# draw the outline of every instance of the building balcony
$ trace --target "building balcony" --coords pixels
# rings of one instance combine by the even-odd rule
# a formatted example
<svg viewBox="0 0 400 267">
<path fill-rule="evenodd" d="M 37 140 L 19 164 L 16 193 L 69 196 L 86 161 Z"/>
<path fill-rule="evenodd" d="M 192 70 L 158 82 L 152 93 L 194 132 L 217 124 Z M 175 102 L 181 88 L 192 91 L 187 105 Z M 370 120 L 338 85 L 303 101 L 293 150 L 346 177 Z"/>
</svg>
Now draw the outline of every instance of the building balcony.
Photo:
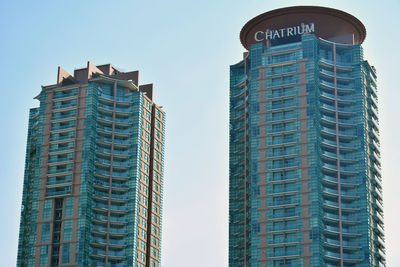
<svg viewBox="0 0 400 267">
<path fill-rule="evenodd" d="M 72 164 L 74 159 L 74 157 L 73 156 L 69 156 L 65 158 L 58 158 L 60 159 L 54 158 L 50 158 L 48 161 L 48 165 L 51 166 L 63 165 L 68 164 Z"/>
<path fill-rule="evenodd" d="M 115 101 L 119 103 L 121 105 L 131 105 L 133 100 L 132 96 L 123 96 L 125 97 L 119 96 L 114 96 L 105 94 L 101 94 L 100 96 L 99 94 L 99 100 L 102 100 L 106 102 L 111 102 Z"/>
<path fill-rule="evenodd" d="M 336 110 L 336 108 L 332 103 L 332 105 L 324 103 L 320 103 L 321 111 L 327 112 L 328 113 L 332 115 L 337 111 L 340 116 L 343 117 L 351 117 L 355 115 L 355 112 L 353 112 L 351 106 L 343 107 L 338 107 Z"/>
<path fill-rule="evenodd" d="M 273 259 L 282 259 L 287 258 L 287 259 L 300 257 L 301 252 L 299 251 L 293 251 L 293 252 L 271 253 L 267 253 L 267 257 Z"/>
<path fill-rule="evenodd" d="M 341 209 L 347 212 L 356 212 L 360 210 L 356 205 L 344 203 L 342 201 L 341 205 Z M 339 209 L 339 204 L 338 202 L 326 200 L 324 198 L 323 203 L 324 208 L 327 208 L 335 210 L 335 211 Z M 355 217 L 347 216 L 349 217 L 343 216 L 344 217 L 351 221 L 351 220 L 355 219 Z"/>
<path fill-rule="evenodd" d="M 336 74 L 332 71 L 320 68 L 320 75 L 332 79 L 333 79 L 335 76 L 337 80 L 338 79 L 345 81 L 349 81 L 354 79 L 355 78 L 351 77 L 350 73 L 336 73 Z"/>
<path fill-rule="evenodd" d="M 373 97 L 369 97 L 368 99 L 370 102 L 373 107 L 374 105 L 375 110 L 376 109 L 378 108 L 378 104 L 377 100 Z"/>
<path fill-rule="evenodd" d="M 380 166 L 376 164 L 373 163 L 372 165 L 372 169 L 371 167 L 373 173 L 379 177 L 382 177 L 382 173 L 380 169 Z"/>
<path fill-rule="evenodd" d="M 353 63 L 337 62 L 336 61 L 336 66 L 332 60 L 323 58 L 319 58 L 319 65 L 324 66 L 326 66 L 330 68 L 333 68 L 334 64 L 335 65 L 337 69 L 343 70 L 346 71 L 350 71 L 353 69 L 352 64 Z"/>
<path fill-rule="evenodd" d="M 53 167 L 49 167 L 47 174 L 52 176 L 61 175 L 66 175 L 72 172 L 73 170 L 72 165 L 71 167 L 58 169 Z"/>
<path fill-rule="evenodd" d="M 380 166 L 381 164 L 381 160 L 379 155 L 374 151 L 373 153 L 372 151 L 373 160 L 379 164 Z"/>
<path fill-rule="evenodd" d="M 114 149 L 113 154 L 114 158 L 127 159 L 128 159 L 130 155 L 130 151 L 128 150 L 122 150 Z M 96 149 L 96 154 L 97 154 L 110 157 L 111 155 L 111 149 L 102 148 L 98 146 Z"/>
<path fill-rule="evenodd" d="M 68 136 L 56 137 L 51 137 L 50 139 L 50 143 L 56 143 L 69 142 L 74 140 L 75 138 L 75 132 L 71 132 L 71 134 L 66 135 Z"/>
<path fill-rule="evenodd" d="M 245 75 L 233 86 L 236 87 L 241 88 L 245 86 L 247 79 L 247 75 Z"/>
<path fill-rule="evenodd" d="M 295 187 L 280 189 L 275 189 L 275 190 L 270 187 L 269 188 L 268 186 L 266 194 L 267 193 L 268 194 L 283 194 L 291 192 L 289 193 L 295 193 L 300 191 L 300 187 Z"/>
<path fill-rule="evenodd" d="M 322 181 L 324 184 L 337 186 L 338 182 L 339 182 L 337 177 L 333 177 L 328 175 L 323 175 L 322 177 Z M 347 179 L 345 179 L 341 178 L 341 183 L 340 181 L 341 187 L 346 188 L 353 188 L 358 186 L 358 183 L 351 181 L 350 181 Z"/>
<path fill-rule="evenodd" d="M 119 225 L 123 225 L 127 224 L 127 219 L 124 217 L 116 217 L 110 216 L 110 223 L 113 224 Z M 94 214 L 93 219 L 94 220 L 98 221 L 102 223 L 107 223 L 109 219 L 109 217 L 107 216 L 96 214 Z"/>
<path fill-rule="evenodd" d="M 370 129 L 370 134 L 375 141 L 378 142 L 379 142 L 380 138 L 379 132 L 378 131 L 380 130 L 378 130 L 373 127 L 371 128 Z"/>
<path fill-rule="evenodd" d="M 342 190 L 341 192 L 341 196 L 343 199 L 347 199 L 354 200 L 359 198 L 359 197 L 356 193 L 350 192 L 344 191 L 346 190 Z M 333 196 L 338 197 L 339 195 L 338 190 L 327 188 L 323 188 L 323 194 L 329 196 Z"/>
<path fill-rule="evenodd" d="M 49 152 L 50 154 L 54 154 L 69 153 L 74 152 L 75 147 L 73 146 L 75 145 L 69 145 L 65 147 L 54 148 L 50 148 Z"/>
<path fill-rule="evenodd" d="M 342 223 L 348 225 L 353 225 L 361 223 L 357 216 L 348 216 L 342 215 L 340 219 L 339 215 L 338 215 L 326 212 L 324 212 L 323 216 L 324 220 L 334 222 L 336 223 L 337 222 L 342 219 Z"/>
<path fill-rule="evenodd" d="M 51 133 L 59 132 L 70 131 L 74 129 L 75 129 L 76 125 L 74 124 L 69 124 L 71 125 L 59 126 L 52 126 L 51 129 Z"/>
<path fill-rule="evenodd" d="M 342 231 L 343 236 L 350 237 L 357 237 L 362 235 L 358 233 L 357 234 L 356 230 L 352 230 L 344 227 L 343 226 Z M 324 232 L 329 233 L 327 234 L 339 235 L 340 231 L 340 229 L 341 228 L 332 226 L 326 225 L 324 227 Z"/>
<path fill-rule="evenodd" d="M 377 255 L 377 257 L 384 261 L 386 260 L 386 256 L 384 251 L 380 249 L 379 248 L 376 252 L 375 250 L 375 254 Z"/>
<path fill-rule="evenodd" d="M 375 131 L 379 130 L 379 125 L 377 121 L 376 121 L 373 117 L 369 120 L 373 128 L 374 130 L 375 128 Z M 379 139 L 378 135 L 377 138 L 378 139 Z"/>
<path fill-rule="evenodd" d="M 71 194 L 71 189 L 72 189 L 71 185 L 67 185 L 67 186 L 54 187 L 50 188 L 46 188 L 46 195 L 47 197 L 58 196 L 63 196 Z"/>
<path fill-rule="evenodd" d="M 62 186 L 69 184 L 69 186 L 72 182 L 72 174 L 68 175 L 62 176 L 58 176 L 48 177 L 46 184 L 47 187 L 50 187 L 64 185 Z"/>
<path fill-rule="evenodd" d="M 380 248 L 385 249 L 385 243 L 384 241 L 380 236 L 376 235 L 374 237 L 375 244 L 376 243 Z"/>
<path fill-rule="evenodd" d="M 337 97 L 337 101 L 342 104 L 350 104 L 355 102 L 353 101 L 351 97 L 338 95 L 336 96 L 333 94 L 332 94 L 322 91 L 320 95 L 321 99 L 324 99 L 330 101 L 331 103 L 335 101 Z"/>
<path fill-rule="evenodd" d="M 78 90 L 76 89 L 74 90 L 62 91 L 58 91 L 53 94 L 53 101 L 57 101 L 61 100 L 64 101 L 72 99 L 76 99 L 78 95 Z"/>
<path fill-rule="evenodd" d="M 120 183 L 112 183 L 112 190 L 127 191 L 129 188 L 130 187 L 126 184 Z M 94 186 L 99 188 L 108 189 L 110 185 L 109 182 L 105 182 L 100 180 L 95 180 L 93 183 Z"/>
<path fill-rule="evenodd" d="M 51 121 L 54 123 L 57 122 L 64 122 L 74 120 L 76 120 L 76 113 L 72 113 L 74 114 L 62 115 L 55 115 L 51 117 Z"/>
<path fill-rule="evenodd" d="M 351 167 L 342 167 L 338 168 L 338 166 L 336 165 L 325 163 L 323 162 L 321 167 L 326 170 L 330 172 L 335 173 L 339 171 L 340 170 L 341 173 L 351 175 L 355 175 L 359 172 L 355 171 L 355 168 Z"/>
<path fill-rule="evenodd" d="M 272 105 L 271 103 L 271 105 L 267 105 L 266 108 L 267 111 L 271 110 L 284 109 L 293 109 L 298 107 L 298 103 L 292 102 L 291 103 L 277 104 Z"/>
<path fill-rule="evenodd" d="M 53 105 L 53 111 L 63 111 L 72 110 L 77 108 L 77 102 L 69 103 L 58 102 L 54 102 Z"/>
<path fill-rule="evenodd" d="M 321 157 L 330 160 L 334 160 L 335 162 L 339 157 L 340 161 L 342 163 L 355 163 L 357 160 L 355 156 L 347 154 L 339 154 L 339 156 L 335 153 L 330 152 L 323 150 L 322 149 Z"/>
<path fill-rule="evenodd" d="M 374 210 L 373 215 L 377 222 L 383 224 L 384 222 L 383 216 L 379 213 L 379 212 L 375 211 Z"/>
<path fill-rule="evenodd" d="M 277 219 L 279 219 L 299 217 L 302 215 L 299 211 L 298 213 L 290 213 L 274 214 L 268 214 L 268 212 L 266 216 L 268 220 Z"/>
<path fill-rule="evenodd" d="M 361 262 L 361 258 L 359 255 L 355 254 L 343 253 L 343 258 L 340 253 L 337 253 L 329 251 L 325 251 L 324 257 L 329 260 L 340 261 L 342 258 L 344 262 L 349 263 L 354 263 Z"/>
<path fill-rule="evenodd" d="M 91 229 L 92 233 L 95 233 L 99 235 L 106 235 L 108 232 L 111 236 L 120 237 L 125 236 L 127 235 L 127 231 L 125 227 L 117 228 L 110 227 L 108 231 L 107 227 L 96 225 L 92 225 Z"/>
<path fill-rule="evenodd" d="M 374 151 L 375 152 L 378 154 L 380 154 L 380 148 L 378 144 L 375 140 L 373 140 L 371 145 L 371 142 L 370 145 Z"/>
<path fill-rule="evenodd" d="M 111 202 L 117 202 L 124 203 L 128 201 L 128 195 L 114 194 L 113 193 L 111 194 L 96 190 L 93 193 L 93 197 L 102 200 L 106 200 L 111 199 Z"/>
<path fill-rule="evenodd" d="M 130 173 L 127 171 L 120 172 L 118 171 L 113 171 L 112 175 L 113 181 L 114 179 L 116 180 L 125 181 L 129 179 L 130 177 Z M 97 177 L 105 179 L 109 178 L 110 176 L 111 175 L 109 170 L 104 170 L 97 168 L 96 167 L 94 175 Z"/>
<path fill-rule="evenodd" d="M 350 152 L 356 150 L 356 149 L 353 144 L 349 143 L 341 142 L 339 142 L 339 147 L 341 152 Z M 330 149 L 336 149 L 337 147 L 337 142 L 335 141 L 330 140 L 325 138 L 321 138 L 321 145 Z"/>
<path fill-rule="evenodd" d="M 231 118 L 230 116 L 230 120 L 235 120 L 244 119 L 246 113 L 244 112 L 233 112 Z"/>
<path fill-rule="evenodd" d="M 109 247 L 119 248 L 123 248 L 127 245 L 126 244 L 125 240 L 121 239 L 115 239 L 109 238 L 107 243 L 107 239 L 106 238 L 96 237 L 92 237 L 91 239 L 91 243 L 92 245 L 101 246 L 106 246 L 108 243 Z M 119 253 L 114 251 L 115 255 L 119 255 L 117 254 Z M 110 256 L 110 252 L 109 250 L 109 254 Z M 120 254 L 123 255 L 125 254 Z"/>
<path fill-rule="evenodd" d="M 344 93 L 348 94 L 354 92 L 354 87 L 351 85 L 340 83 L 341 82 L 349 82 L 349 79 L 342 79 L 338 78 L 337 80 L 338 82 L 336 85 L 336 88 L 339 93 Z M 334 92 L 335 87 L 335 83 L 331 82 L 321 79 L 320 82 L 320 90 L 325 91 Z"/>
<path fill-rule="evenodd" d="M 343 240 L 342 244 L 344 249 L 349 250 L 357 250 L 361 249 L 361 247 L 360 243 L 356 242 L 348 241 Z M 338 249 L 340 246 L 340 241 L 337 239 L 329 238 L 325 238 L 324 241 L 324 246 L 326 247 Z"/>
<path fill-rule="evenodd" d="M 383 207 L 381 203 L 376 199 L 374 199 L 373 203 L 374 207 L 376 207 L 378 211 L 379 212 L 383 212 Z"/>
<path fill-rule="evenodd" d="M 372 192 L 376 198 L 382 201 L 383 199 L 382 192 L 376 187 L 375 186 L 372 190 Z"/>
<path fill-rule="evenodd" d="M 336 118 L 330 116 L 322 115 L 321 116 L 321 123 L 324 123 L 330 126 L 335 126 L 338 122 L 339 126 L 339 127 L 346 128 L 351 128 L 355 126 L 355 124 L 353 120 L 351 119 L 340 119 L 336 120 Z M 353 135 L 356 133 L 353 131 L 339 131 L 339 135 Z M 323 127 L 325 130 L 336 135 L 336 129 L 335 132 L 331 131 L 329 131 L 329 128 Z"/>
<path fill-rule="evenodd" d="M 116 145 L 122 147 L 126 147 L 126 148 L 130 146 L 130 140 L 128 139 L 124 140 L 118 139 L 114 139 L 114 145 Z M 107 145 L 111 145 L 112 141 L 111 138 L 98 137 L 97 139 L 96 137 L 96 142 Z"/>
<path fill-rule="evenodd" d="M 272 93 L 272 91 L 267 91 L 266 94 L 266 98 L 270 100 L 274 100 L 286 98 L 292 98 L 297 96 L 298 94 L 299 93 L 291 92 L 284 93 L 280 92 L 276 93 Z"/>
<path fill-rule="evenodd" d="M 245 95 L 246 90 L 247 92 L 247 87 L 246 87 L 242 89 L 237 92 L 233 93 L 231 97 L 234 98 L 244 97 Z"/>
<path fill-rule="evenodd" d="M 370 110 L 372 114 L 375 118 L 379 118 L 379 115 L 377 109 L 372 105 L 370 105 Z"/>
<path fill-rule="evenodd" d="M 374 230 L 378 235 L 383 237 L 384 235 L 384 230 L 380 224 L 376 223 L 374 223 Z"/>
</svg>

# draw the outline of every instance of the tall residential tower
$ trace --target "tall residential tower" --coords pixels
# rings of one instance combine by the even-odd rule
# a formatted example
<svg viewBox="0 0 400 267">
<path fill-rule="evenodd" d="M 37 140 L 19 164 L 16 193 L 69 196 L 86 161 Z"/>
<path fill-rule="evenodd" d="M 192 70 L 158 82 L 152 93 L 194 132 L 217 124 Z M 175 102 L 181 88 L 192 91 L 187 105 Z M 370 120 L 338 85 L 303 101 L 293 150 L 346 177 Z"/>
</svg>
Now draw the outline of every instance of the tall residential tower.
<svg viewBox="0 0 400 267">
<path fill-rule="evenodd" d="M 56 84 L 45 86 L 36 98 L 40 103 L 40 107 L 30 109 L 27 147 L 17 265 L 19 267 L 43 266 L 138 267 L 160 267 L 161 219 L 163 188 L 164 112 L 152 100 L 153 84 L 139 85 L 139 71 L 120 72 L 110 64 L 97 66 L 88 62 L 87 67 L 75 70 L 73 77 L 59 66 Z"/>
<path fill-rule="evenodd" d="M 385 267 L 385 243 L 383 218 L 382 187 L 376 76 L 376 69 L 365 60 L 361 45 L 367 34 L 362 23 L 350 14 L 330 8 L 299 6 L 274 10 L 255 17 L 244 26 L 240 34 L 240 40 L 247 50 L 242 61 L 230 67 L 230 150 L 229 267 L 322 266 Z"/>
</svg>

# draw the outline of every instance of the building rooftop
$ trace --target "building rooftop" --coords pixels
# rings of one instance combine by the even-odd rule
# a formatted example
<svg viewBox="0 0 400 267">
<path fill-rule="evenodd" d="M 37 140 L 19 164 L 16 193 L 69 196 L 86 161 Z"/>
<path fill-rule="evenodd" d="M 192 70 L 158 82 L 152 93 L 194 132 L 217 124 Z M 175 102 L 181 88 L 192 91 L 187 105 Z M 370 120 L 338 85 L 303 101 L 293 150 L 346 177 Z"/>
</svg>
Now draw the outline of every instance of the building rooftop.
<svg viewBox="0 0 400 267">
<path fill-rule="evenodd" d="M 354 44 L 361 44 L 364 40 L 366 36 L 366 30 L 363 24 L 355 17 L 345 12 L 336 9 L 316 6 L 294 6 L 285 8 L 277 9 L 264 13 L 252 19 L 244 25 L 240 33 L 240 39 L 243 46 L 249 51 L 251 45 L 260 42 L 255 36 L 257 32 L 265 32 L 268 30 L 281 30 L 306 24 L 314 23 L 314 34 L 320 38 L 341 43 Z"/>
<path fill-rule="evenodd" d="M 59 87 L 68 86 L 76 84 L 86 84 L 90 81 L 99 81 L 108 82 L 111 80 L 116 80 L 123 85 L 130 88 L 144 92 L 149 99 L 152 99 L 153 89 L 153 84 L 139 85 L 139 71 L 123 72 L 118 71 L 115 67 L 110 64 L 97 65 L 97 66 L 88 61 L 86 68 L 75 69 L 73 75 L 70 74 L 60 66 L 58 67 L 57 78 L 57 83 L 52 85 L 42 86 L 43 90 Z"/>
</svg>

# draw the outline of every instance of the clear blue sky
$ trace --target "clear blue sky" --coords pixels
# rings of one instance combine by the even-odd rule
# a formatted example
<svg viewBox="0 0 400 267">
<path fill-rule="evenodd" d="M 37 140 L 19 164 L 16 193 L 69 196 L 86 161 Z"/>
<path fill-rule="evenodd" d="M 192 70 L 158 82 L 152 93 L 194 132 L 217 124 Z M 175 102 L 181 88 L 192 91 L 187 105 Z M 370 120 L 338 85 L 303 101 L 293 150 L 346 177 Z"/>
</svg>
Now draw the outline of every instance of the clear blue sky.
<svg viewBox="0 0 400 267">
<path fill-rule="evenodd" d="M 399 76 L 400 12 L 400 2 L 395 0 L 296 1 L 269 0 L 259 1 L 100 1 L 11 1 L 1 0 L 0 5 L 0 45 L 1 133 L 0 175 L 1 180 L 0 195 L 1 214 L 0 227 L 0 267 L 15 266 L 16 258 L 28 115 L 28 108 L 39 105 L 33 98 L 40 90 L 40 86 L 55 83 L 58 65 L 71 72 L 76 68 L 85 67 L 88 60 L 96 64 L 112 63 L 123 71 L 140 70 L 141 83 L 155 83 L 155 101 L 164 107 L 167 114 L 165 184 L 162 261 L 163 267 L 227 267 L 228 227 L 228 105 L 229 65 L 239 61 L 244 50 L 239 41 L 239 31 L 248 20 L 259 14 L 275 8 L 294 5 L 319 5 L 337 8 L 352 14 L 359 18 L 367 27 L 367 37 L 364 44 L 365 56 L 378 69 L 380 119 L 383 156 L 384 194 L 388 266 L 400 266 L 400 236 L 398 202 L 400 163 L 399 126 L 396 122 L 400 113 L 398 80 Z"/>
</svg>

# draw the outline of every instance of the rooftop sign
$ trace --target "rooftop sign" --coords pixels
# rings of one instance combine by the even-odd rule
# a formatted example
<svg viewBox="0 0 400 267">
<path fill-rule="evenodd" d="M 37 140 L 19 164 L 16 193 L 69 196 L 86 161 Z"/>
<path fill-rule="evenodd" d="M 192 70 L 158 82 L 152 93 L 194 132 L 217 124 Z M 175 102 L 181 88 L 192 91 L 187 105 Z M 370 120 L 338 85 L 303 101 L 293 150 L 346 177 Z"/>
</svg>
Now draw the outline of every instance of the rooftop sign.
<svg viewBox="0 0 400 267">
<path fill-rule="evenodd" d="M 240 33 L 240 38 L 241 42 L 246 49 L 250 51 L 251 45 L 261 43 L 268 41 L 271 46 L 280 45 L 295 42 L 299 42 L 303 34 L 313 34 L 318 38 L 339 43 L 350 44 L 361 44 L 364 40 L 366 36 L 366 31 L 364 26 L 358 19 L 351 15 L 342 11 L 330 8 L 311 6 L 296 6 L 273 10 L 263 13 L 247 22 L 243 27 Z M 342 39 L 343 36 L 353 36 L 351 42 Z"/>
<path fill-rule="evenodd" d="M 310 33 L 314 33 L 315 31 L 314 23 L 312 22 L 308 24 L 301 23 L 301 25 L 300 26 L 296 26 L 284 28 L 276 30 L 271 30 L 267 29 L 264 33 L 264 31 L 259 31 L 255 32 L 254 36 L 254 40 L 258 42 L 260 42 L 268 40 L 272 40 L 282 38 Z"/>
</svg>

